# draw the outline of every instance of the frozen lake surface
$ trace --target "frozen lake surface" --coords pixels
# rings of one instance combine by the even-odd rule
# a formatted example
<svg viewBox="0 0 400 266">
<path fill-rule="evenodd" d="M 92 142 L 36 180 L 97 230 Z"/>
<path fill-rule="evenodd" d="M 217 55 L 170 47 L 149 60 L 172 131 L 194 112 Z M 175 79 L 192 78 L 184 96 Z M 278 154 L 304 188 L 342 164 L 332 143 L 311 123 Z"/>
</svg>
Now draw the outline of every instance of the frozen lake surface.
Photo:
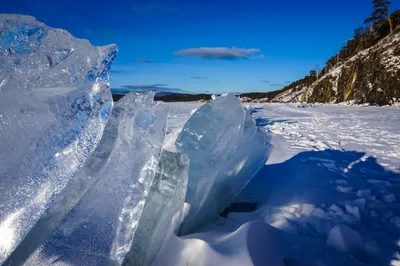
<svg viewBox="0 0 400 266">
<path fill-rule="evenodd" d="M 273 147 L 271 156 L 265 166 L 237 198 L 231 208 L 214 223 L 207 226 L 198 233 L 180 238 L 173 237 L 166 242 L 154 265 L 364 265 L 399 265 L 400 253 L 400 137 L 400 107 L 372 107 L 325 105 L 308 106 L 293 104 L 252 104 L 252 113 L 259 126 L 270 132 Z M 171 103 L 168 124 L 168 132 L 164 146 L 171 149 L 174 140 L 191 113 L 201 105 L 197 103 Z"/>
</svg>

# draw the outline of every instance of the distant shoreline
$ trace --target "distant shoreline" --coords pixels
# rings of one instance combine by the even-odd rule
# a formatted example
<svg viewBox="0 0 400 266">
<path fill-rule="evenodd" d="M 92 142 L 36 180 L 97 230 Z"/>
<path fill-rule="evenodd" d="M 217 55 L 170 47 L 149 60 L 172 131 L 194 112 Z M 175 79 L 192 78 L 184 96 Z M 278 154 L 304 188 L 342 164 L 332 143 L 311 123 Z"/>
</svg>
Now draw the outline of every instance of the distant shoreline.
<svg viewBox="0 0 400 266">
<path fill-rule="evenodd" d="M 155 97 L 155 101 L 172 102 L 185 102 L 206 101 L 210 101 L 212 98 L 212 94 L 177 94 L 161 95 L 157 95 L 156 93 Z M 113 100 L 115 102 L 119 101 L 120 99 L 126 95 L 127 94 L 112 94 Z"/>
</svg>

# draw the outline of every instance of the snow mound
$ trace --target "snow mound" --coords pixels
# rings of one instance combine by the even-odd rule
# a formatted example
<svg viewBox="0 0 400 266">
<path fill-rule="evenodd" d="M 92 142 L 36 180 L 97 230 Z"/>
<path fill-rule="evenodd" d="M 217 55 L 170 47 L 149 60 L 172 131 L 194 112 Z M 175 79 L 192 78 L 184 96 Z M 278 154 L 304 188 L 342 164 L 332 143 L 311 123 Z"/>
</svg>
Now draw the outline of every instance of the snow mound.
<svg viewBox="0 0 400 266">
<path fill-rule="evenodd" d="M 0 181 L 2 192 L 0 198 L 0 264 L 2 264 L 41 216 L 48 206 L 90 155 L 100 140 L 112 106 L 112 100 L 108 83 L 109 68 L 117 53 L 116 45 L 101 47 L 92 46 L 88 41 L 77 39 L 64 30 L 51 28 L 37 21 L 33 17 L 1 14 L 0 19 Z"/>
<path fill-rule="evenodd" d="M 135 231 L 140 230 L 142 236 L 138 236 L 142 242 L 147 235 L 143 234 L 142 223 L 156 221 L 155 217 L 163 217 L 168 220 L 168 215 L 162 215 L 148 207 L 144 209 L 147 197 L 152 202 L 151 206 L 157 207 L 160 200 L 172 197 L 171 195 L 155 195 L 158 188 L 164 193 L 178 189 L 182 190 L 181 185 L 171 189 L 170 186 L 179 180 L 180 176 L 165 180 L 163 173 L 174 174 L 180 169 L 163 169 L 161 175 L 156 173 L 160 157 L 161 148 L 164 138 L 164 130 L 168 113 L 167 105 L 153 103 L 154 93 L 146 95 L 137 95 L 133 93 L 124 97 L 115 105 L 105 130 L 102 140 L 88 162 L 78 175 L 80 181 L 73 182 L 75 187 L 86 187 L 86 193 L 79 195 L 65 195 L 65 199 L 54 209 L 58 210 L 64 206 L 64 201 L 72 205 L 57 228 L 47 240 L 35 250 L 24 265 L 118 265 L 122 263 L 136 236 Z M 154 178 L 158 175 L 162 182 L 151 190 Z M 71 189 L 72 194 L 77 193 L 78 189 Z M 139 222 L 142 216 L 149 220 Z M 180 195 L 185 192 L 179 192 L 178 199 L 184 197 Z M 156 228 L 154 225 L 147 228 Z"/>
<path fill-rule="evenodd" d="M 193 232 L 203 226 L 208 222 L 215 220 L 225 208 L 229 206 L 232 200 L 264 165 L 268 158 L 270 151 L 269 138 L 265 131 L 259 129 L 249 111 L 242 106 L 239 99 L 233 94 L 229 93 L 220 97 L 213 101 L 200 107 L 187 122 L 176 140 L 176 146 L 179 153 L 188 154 L 190 162 L 186 202 L 190 205 L 190 209 L 180 229 L 180 234 L 185 235 Z"/>
<path fill-rule="evenodd" d="M 190 265 L 194 266 L 207 265 L 213 266 L 224 265 L 244 265 L 248 266 L 257 265 L 272 265 L 276 266 L 297 265 L 363 265 L 346 255 L 340 253 L 321 243 L 311 242 L 305 239 L 282 231 L 262 222 L 254 221 L 243 224 L 236 230 L 232 232 L 216 231 L 212 231 L 180 237 L 173 236 L 167 240 L 152 266 L 179 266 Z"/>
<path fill-rule="evenodd" d="M 339 225 L 332 228 L 329 233 L 327 240 L 327 244 L 344 253 L 358 253 L 361 248 L 362 248 L 363 244 L 363 237 L 356 231 L 345 225 Z"/>
</svg>

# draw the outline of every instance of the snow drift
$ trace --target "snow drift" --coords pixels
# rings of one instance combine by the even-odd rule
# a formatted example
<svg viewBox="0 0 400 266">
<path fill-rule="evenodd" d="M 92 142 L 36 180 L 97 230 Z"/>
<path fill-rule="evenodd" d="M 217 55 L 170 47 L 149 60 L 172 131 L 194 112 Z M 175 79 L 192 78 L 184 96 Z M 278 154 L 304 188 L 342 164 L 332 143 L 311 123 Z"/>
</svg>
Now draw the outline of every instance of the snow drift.
<svg viewBox="0 0 400 266">
<path fill-rule="evenodd" d="M 252 178 L 264 165 L 270 153 L 269 138 L 265 132 L 258 129 L 254 120 L 249 111 L 242 106 L 239 99 L 233 94 L 229 93 L 199 108 L 187 122 L 176 140 L 176 146 L 179 153 L 188 154 L 190 162 L 189 177 L 186 200 L 190 207 L 189 212 L 182 223 L 179 233 L 183 235 L 192 233 L 207 223 L 216 219 L 225 208 L 229 206 L 234 197 L 241 191 Z"/>
<path fill-rule="evenodd" d="M 0 177 L 0 186 L 2 190 L 0 197 L 0 265 L 4 261 L 29 231 L 55 197 L 63 188 L 92 152 L 100 139 L 112 106 L 112 101 L 108 83 L 108 70 L 117 53 L 117 47 L 113 45 L 102 47 L 92 46 L 88 41 L 76 39 L 64 30 L 53 29 L 37 21 L 33 17 L 12 15 L 0 15 Z"/>
</svg>

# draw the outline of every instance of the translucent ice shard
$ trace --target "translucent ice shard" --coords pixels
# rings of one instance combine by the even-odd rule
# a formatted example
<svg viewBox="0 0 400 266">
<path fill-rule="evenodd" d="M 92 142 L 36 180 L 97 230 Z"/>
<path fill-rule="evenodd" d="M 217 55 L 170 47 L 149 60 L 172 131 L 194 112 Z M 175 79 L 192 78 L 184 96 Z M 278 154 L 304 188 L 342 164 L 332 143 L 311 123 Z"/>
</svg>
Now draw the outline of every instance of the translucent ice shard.
<svg viewBox="0 0 400 266">
<path fill-rule="evenodd" d="M 0 196 L 0 264 L 4 261 L 24 237 L 57 195 L 81 166 L 100 140 L 105 125 L 112 107 L 112 100 L 108 82 L 109 68 L 117 53 L 117 47 L 113 45 L 102 47 L 95 47 L 85 40 L 76 39 L 64 30 L 51 28 L 37 21 L 33 17 L 1 14 L 0 19 L 0 176 L 0 185 L 2 192 Z"/>
<path fill-rule="evenodd" d="M 244 187 L 264 165 L 270 154 L 269 138 L 265 131 L 261 131 L 248 111 L 241 104 L 238 98 L 232 94 L 226 94 L 199 108 L 186 123 L 176 142 L 177 151 L 188 154 L 190 162 L 188 186 L 186 200 L 190 205 L 190 209 L 182 224 L 179 233 L 185 235 L 194 232 L 202 226 L 218 217 L 223 210 L 230 205 L 231 201 Z"/>
<path fill-rule="evenodd" d="M 124 261 L 123 265 L 147 266 L 151 265 L 163 243 L 171 226 L 175 226 L 177 230 L 180 223 L 178 222 L 172 225 L 173 219 L 176 214 L 181 217 L 177 219 L 181 221 L 185 199 L 188 175 L 189 163 L 187 156 L 163 150 L 155 178 L 148 195 L 144 209 L 137 228 L 132 246 Z"/>
<path fill-rule="evenodd" d="M 94 179 L 93 184 L 65 216 L 55 231 L 42 246 L 36 249 L 24 265 L 120 265 L 131 246 L 149 191 L 154 179 L 159 161 L 168 111 L 167 105 L 153 102 L 154 94 L 138 95 L 132 93 L 124 97 L 115 105 L 106 127 L 105 133 L 94 154 L 95 158 L 90 157 L 87 164 L 82 169 L 89 179 Z"/>
</svg>

